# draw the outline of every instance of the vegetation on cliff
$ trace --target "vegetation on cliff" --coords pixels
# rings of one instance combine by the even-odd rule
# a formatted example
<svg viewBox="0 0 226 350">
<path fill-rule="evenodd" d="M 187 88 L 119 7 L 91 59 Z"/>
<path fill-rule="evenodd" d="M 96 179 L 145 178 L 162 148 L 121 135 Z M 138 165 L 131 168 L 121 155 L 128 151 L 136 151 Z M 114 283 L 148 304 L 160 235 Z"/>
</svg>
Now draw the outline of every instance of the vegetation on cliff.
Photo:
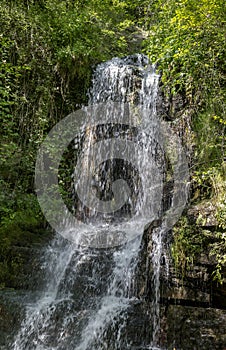
<svg viewBox="0 0 226 350">
<path fill-rule="evenodd" d="M 0 244 L 1 248 L 0 269 L 0 279 L 3 285 L 9 283 L 9 276 L 12 270 L 10 250 L 12 246 L 29 245 L 29 237 L 33 237 L 33 242 L 40 231 L 40 226 L 45 227 L 46 223 L 40 211 L 34 192 L 34 170 L 37 150 L 45 135 L 55 123 L 86 102 L 92 69 L 97 63 L 110 59 L 114 56 L 121 56 L 133 51 L 133 45 L 128 46 L 128 39 L 131 35 L 131 27 L 133 27 L 137 9 L 130 8 L 126 2 L 105 0 L 74 1 L 70 0 L 14 1 L 2 0 L 0 7 L 1 28 L 0 37 L 0 71 L 1 77 L 0 88 L 1 148 L 0 193 Z"/>
<path fill-rule="evenodd" d="M 193 259 L 199 255 L 204 247 L 209 244 L 209 254 L 216 257 L 217 267 L 213 274 L 214 278 L 222 282 L 222 269 L 226 262 L 226 162 L 226 145 L 225 141 L 226 121 L 225 111 L 226 91 L 225 39 L 226 31 L 225 21 L 226 5 L 224 0 L 202 0 L 198 2 L 194 0 L 167 1 L 155 0 L 150 5 L 147 22 L 150 34 L 145 46 L 152 61 L 156 61 L 162 73 L 163 92 L 170 103 L 179 95 L 182 96 L 184 105 L 181 109 L 179 118 L 174 123 L 183 117 L 191 119 L 192 134 L 188 132 L 192 148 L 191 175 L 192 192 L 191 201 L 193 205 L 199 205 L 199 214 L 194 224 L 186 220 L 187 213 L 175 229 L 175 243 L 173 247 L 175 258 L 179 265 L 188 267 Z M 211 222 L 206 222 L 210 206 L 215 220 Z"/>
<path fill-rule="evenodd" d="M 33 241 L 40 241 L 41 230 L 46 227 L 46 223 L 40 211 L 34 192 L 34 169 L 37 150 L 44 137 L 54 124 L 87 101 L 87 93 L 93 67 L 98 63 L 116 56 L 124 56 L 140 50 L 149 55 L 152 62 L 156 62 L 162 75 L 163 91 L 166 99 L 170 102 L 179 94 L 184 101 L 183 115 L 191 116 L 193 133 L 192 184 L 193 191 L 192 200 L 196 204 L 203 200 L 215 203 L 215 214 L 218 219 L 217 236 L 213 250 L 218 260 L 218 278 L 225 259 L 225 224 L 226 220 L 225 183 L 225 86 L 225 2 L 221 0 L 202 0 L 198 3 L 194 0 L 150 0 L 91 0 L 87 1 L 71 0 L 2 0 L 0 7 L 1 28 L 0 33 L 0 101 L 1 135 L 0 148 L 1 152 L 0 169 L 0 243 L 1 247 L 0 270 L 0 284 L 6 284 L 10 273 L 10 247 L 20 245 L 28 246 Z M 180 246 L 187 257 L 190 251 L 187 247 L 193 249 L 192 229 L 185 231 L 186 243 Z M 139 46 L 144 30 L 146 34 L 142 49 Z M 179 239 L 182 231 L 174 236 Z M 182 254 L 180 261 L 184 259 Z"/>
</svg>

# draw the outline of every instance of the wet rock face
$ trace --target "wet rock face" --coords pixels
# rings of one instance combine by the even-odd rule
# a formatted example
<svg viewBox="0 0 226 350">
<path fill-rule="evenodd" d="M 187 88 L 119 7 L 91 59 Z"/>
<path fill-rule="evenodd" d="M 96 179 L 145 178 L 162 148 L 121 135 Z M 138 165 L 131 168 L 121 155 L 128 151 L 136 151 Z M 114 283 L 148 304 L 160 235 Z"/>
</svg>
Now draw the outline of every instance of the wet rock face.
<svg viewBox="0 0 226 350">
<path fill-rule="evenodd" d="M 118 318 L 117 322 L 113 322 L 106 330 L 102 336 L 101 341 L 100 339 L 96 340 L 96 343 L 91 346 L 88 350 L 128 350 L 126 349 L 135 350 L 146 350 L 150 349 L 147 344 L 150 344 L 151 338 L 151 331 L 152 325 L 150 321 L 150 316 L 148 312 L 145 304 L 141 302 L 134 301 L 126 312 L 121 314 Z"/>
<path fill-rule="evenodd" d="M 168 278 L 165 274 L 162 268 L 161 281 L 161 296 L 163 304 L 168 302 L 178 304 L 209 307 L 222 309 L 226 309 L 226 295 L 225 282 L 221 284 L 211 280 L 214 267 L 214 262 L 209 261 L 207 255 L 202 254 L 194 266 L 183 275 L 176 271 L 174 265 L 170 265 Z M 226 276 L 226 269 L 222 269 L 222 273 Z"/>
<path fill-rule="evenodd" d="M 180 306 L 170 305 L 169 307 L 163 306 L 161 312 L 161 332 L 159 338 L 161 346 L 169 350 L 177 349 L 190 350 L 208 350 L 212 349 L 217 350 L 225 350 L 226 346 L 226 311 L 224 310 L 205 308 L 199 308 Z"/>
<path fill-rule="evenodd" d="M 210 260 L 204 251 L 196 263 L 185 275 L 181 276 L 170 261 L 167 274 L 164 259 L 162 259 L 160 277 L 160 296 L 161 310 L 160 321 L 161 325 L 158 335 L 158 343 L 161 348 L 171 350 L 207 350 L 211 349 L 222 350 L 226 350 L 226 316 L 225 289 L 224 285 L 218 286 L 211 281 L 214 261 Z M 141 304 L 146 311 L 150 316 L 146 326 L 141 332 L 143 337 L 151 330 L 152 324 L 152 280 L 153 272 L 150 259 L 151 249 L 152 249 L 151 238 L 154 229 L 160 225 L 160 222 L 154 221 L 144 233 L 137 267 L 136 280 L 136 297 L 140 299 Z M 166 241 L 163 250 L 170 251 Z M 135 320 L 139 321 L 139 316 L 137 313 Z"/>
<path fill-rule="evenodd" d="M 160 82 L 160 86 L 157 101 L 157 107 L 158 115 L 162 117 L 164 119 L 168 121 L 172 121 L 182 116 L 185 111 L 187 107 L 187 102 L 188 102 L 186 98 L 183 94 L 178 94 L 175 96 L 171 95 L 168 97 L 164 96 L 161 80 Z"/>
<path fill-rule="evenodd" d="M 12 288 L 20 290 L 34 290 L 42 288 L 44 277 L 44 273 L 41 265 L 42 257 L 44 253 L 42 246 L 41 245 L 38 247 L 17 247 L 15 246 L 11 248 L 11 252 L 12 259 L 19 259 L 20 263 L 16 274 L 16 270 L 9 280 L 6 281 L 6 288 Z"/>
<path fill-rule="evenodd" d="M 187 215 L 190 222 L 199 226 L 209 228 L 213 227 L 214 228 L 218 226 L 218 222 L 216 216 L 216 206 L 213 205 L 213 203 L 209 202 L 203 202 L 198 205 L 191 207 L 188 211 Z"/>
<path fill-rule="evenodd" d="M 23 318 L 24 312 L 23 308 L 20 303 L 16 300 L 15 295 L 16 293 L 12 291 L 0 292 L 0 350 L 9 350 L 9 344 L 13 337 L 16 333 L 19 328 Z"/>
<path fill-rule="evenodd" d="M 150 300 L 152 292 L 152 284 L 151 280 L 152 276 L 151 253 L 152 249 L 152 241 L 151 236 L 154 229 L 158 228 L 161 224 L 161 220 L 154 220 L 145 230 L 143 236 L 141 244 L 140 252 L 138 257 L 138 261 L 136 271 L 135 283 L 134 294 L 137 298 L 145 300 Z"/>
</svg>

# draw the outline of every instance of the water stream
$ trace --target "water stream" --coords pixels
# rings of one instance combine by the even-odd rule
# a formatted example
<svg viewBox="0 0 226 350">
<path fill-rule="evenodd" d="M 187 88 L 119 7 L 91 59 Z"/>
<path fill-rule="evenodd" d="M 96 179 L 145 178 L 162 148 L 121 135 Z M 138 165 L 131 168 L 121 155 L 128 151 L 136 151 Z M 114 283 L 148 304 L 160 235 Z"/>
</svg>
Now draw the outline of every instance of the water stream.
<svg viewBox="0 0 226 350">
<path fill-rule="evenodd" d="M 166 170 L 165 155 L 159 121 L 156 110 L 156 101 L 159 77 L 149 63 L 147 57 L 142 55 L 135 55 L 122 59 L 117 58 L 99 65 L 94 73 L 92 87 L 89 93 L 89 102 L 94 112 L 98 110 L 98 106 L 104 103 L 104 113 L 110 115 L 106 123 L 102 121 L 98 127 L 84 130 L 83 135 L 75 140 L 75 149 L 80 149 L 81 155 L 80 172 L 82 176 L 78 177 L 76 171 L 73 176 L 75 198 L 74 215 L 80 216 L 85 213 L 83 219 L 89 228 L 89 244 L 85 244 L 83 228 L 76 234 L 82 239 L 72 242 L 56 234 L 56 238 L 46 250 L 43 267 L 46 274 L 46 282 L 39 299 L 27 306 L 26 317 L 11 347 L 14 350 L 97 350 L 154 349 L 158 346 L 160 265 L 163 238 L 171 219 L 166 218 L 161 227 L 153 231 L 151 260 L 153 268 L 152 286 L 153 290 L 152 311 L 147 319 L 152 324 L 145 324 L 146 320 L 141 320 L 141 326 L 135 325 L 137 316 L 134 310 L 139 309 L 141 301 L 135 293 L 136 268 L 145 224 L 165 216 L 162 196 Z M 122 202 L 118 207 L 114 207 L 112 182 L 117 182 L 118 177 L 121 182 L 118 188 L 123 195 L 118 197 Z M 171 206 L 177 208 L 181 206 L 180 200 L 182 188 L 178 186 L 180 194 L 174 194 Z M 95 141 L 105 146 L 104 151 L 110 161 L 103 161 L 103 156 L 99 148 L 93 153 Z M 131 125 L 119 121 L 128 106 L 130 110 Z M 100 203 L 97 211 L 94 199 L 90 195 L 90 180 Z M 115 156 L 114 148 L 122 140 L 120 147 L 121 157 Z M 97 173 L 93 175 L 95 163 L 99 164 Z M 129 165 L 128 154 L 132 161 L 136 166 Z M 76 197 L 76 192 L 80 192 L 80 198 Z M 88 172 L 92 175 L 87 181 Z M 102 143 L 110 139 L 111 143 Z M 141 333 L 143 329 L 145 337 Z"/>
</svg>

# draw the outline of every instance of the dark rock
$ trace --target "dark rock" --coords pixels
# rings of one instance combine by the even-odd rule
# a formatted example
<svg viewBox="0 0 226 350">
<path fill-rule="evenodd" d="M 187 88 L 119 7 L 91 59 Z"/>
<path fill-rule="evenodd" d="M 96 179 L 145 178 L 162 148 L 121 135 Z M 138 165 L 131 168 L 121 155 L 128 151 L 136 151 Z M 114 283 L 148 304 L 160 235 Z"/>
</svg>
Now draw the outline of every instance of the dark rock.
<svg viewBox="0 0 226 350">
<path fill-rule="evenodd" d="M 226 311 L 222 310 L 206 308 L 188 307 L 171 305 L 168 307 L 163 307 L 161 311 L 161 331 L 159 337 L 161 346 L 169 350 L 173 349 L 194 350 L 207 350 L 211 349 L 218 350 L 224 350 L 226 347 Z"/>
<path fill-rule="evenodd" d="M 18 300 L 15 291 L 5 291 L 0 293 L 0 349 L 4 349 L 9 350 L 8 345 L 11 341 L 18 330 L 21 324 L 22 320 L 24 316 L 24 308 Z"/>
<path fill-rule="evenodd" d="M 212 203 L 208 201 L 209 202 L 203 202 L 195 206 L 193 206 L 188 210 L 187 215 L 188 218 L 190 222 L 203 227 L 214 227 L 218 226 L 218 223 L 216 217 L 216 208 Z"/>
<path fill-rule="evenodd" d="M 151 292 L 151 269 L 152 271 L 151 262 L 152 241 L 151 237 L 153 230 L 158 228 L 161 224 L 161 220 L 153 220 L 146 228 L 143 235 L 141 245 L 136 271 L 135 290 L 135 296 L 143 299 L 150 298 Z"/>
</svg>

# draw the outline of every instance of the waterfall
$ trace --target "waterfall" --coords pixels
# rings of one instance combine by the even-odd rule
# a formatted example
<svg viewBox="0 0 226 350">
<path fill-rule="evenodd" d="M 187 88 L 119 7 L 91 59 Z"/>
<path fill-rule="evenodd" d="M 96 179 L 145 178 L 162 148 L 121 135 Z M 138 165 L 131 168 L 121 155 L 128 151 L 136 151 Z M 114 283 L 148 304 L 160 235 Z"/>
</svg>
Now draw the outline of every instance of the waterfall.
<svg viewBox="0 0 226 350">
<path fill-rule="evenodd" d="M 92 86 L 89 92 L 89 107 L 84 109 L 92 119 L 94 115 L 102 118 L 98 125 L 85 124 L 80 135 L 74 139 L 74 149 L 79 150 L 81 159 L 75 168 L 73 176 L 74 188 L 74 215 L 85 223 L 85 229 L 81 226 L 75 228 L 66 227 L 67 234 L 58 235 L 46 250 L 43 268 L 46 274 L 46 284 L 38 299 L 28 305 L 25 319 L 11 347 L 15 350 L 100 350 L 153 349 L 158 347 L 160 265 L 163 237 L 172 220 L 172 215 L 181 207 L 183 186 L 178 189 L 172 197 L 172 204 L 176 209 L 165 215 L 163 203 L 163 190 L 166 171 L 164 143 L 160 122 L 156 110 L 156 103 L 159 77 L 145 56 L 139 54 L 121 59 L 115 58 L 98 66 L 93 76 Z M 147 223 L 160 218 L 164 218 L 162 227 L 153 230 L 151 259 L 153 268 L 152 287 L 154 291 L 150 315 L 140 306 L 142 301 L 135 293 L 136 270 L 144 227 Z M 133 310 L 147 317 L 149 324 L 134 325 Z M 76 241 L 64 239 L 72 236 L 76 230 Z M 182 159 L 177 167 L 181 170 Z M 142 329 L 145 335 L 141 334 Z"/>
</svg>

